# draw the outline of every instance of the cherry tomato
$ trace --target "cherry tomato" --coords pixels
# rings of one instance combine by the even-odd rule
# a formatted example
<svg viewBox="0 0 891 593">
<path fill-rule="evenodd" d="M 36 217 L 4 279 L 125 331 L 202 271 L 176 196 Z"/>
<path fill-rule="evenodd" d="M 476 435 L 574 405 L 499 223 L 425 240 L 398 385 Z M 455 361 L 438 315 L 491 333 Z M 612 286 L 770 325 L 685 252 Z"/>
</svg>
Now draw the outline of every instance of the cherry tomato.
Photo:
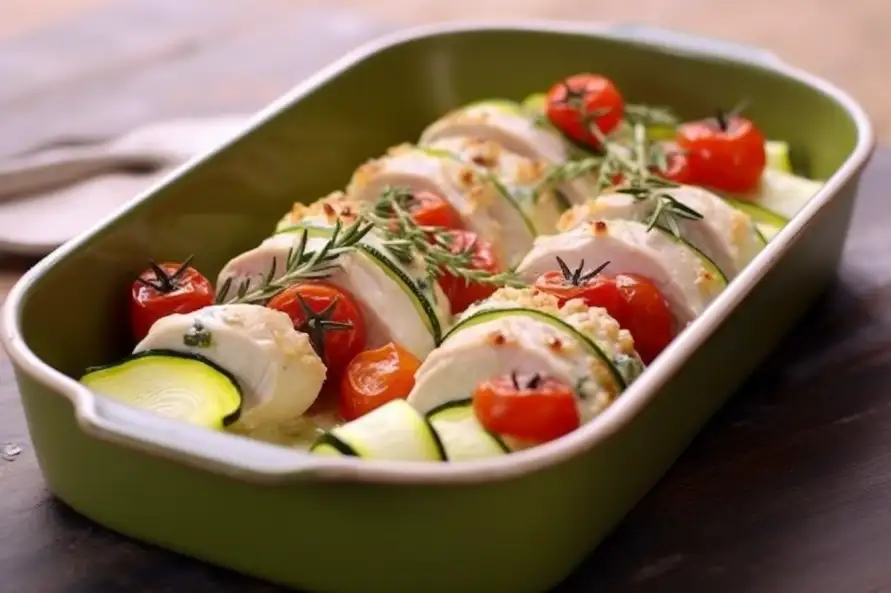
<svg viewBox="0 0 891 593">
<path fill-rule="evenodd" d="M 395 399 L 405 399 L 414 385 L 414 376 L 421 364 L 419 360 L 396 343 L 390 343 L 377 349 L 363 351 L 353 358 L 348 365 L 342 378 L 339 396 L 339 411 L 344 420 L 349 421 L 357 418 Z"/>
<path fill-rule="evenodd" d="M 593 270 L 585 270 L 583 260 L 577 269 L 571 270 L 559 256 L 557 260 L 562 270 L 554 270 L 543 273 L 535 280 L 533 285 L 535 289 L 557 297 L 560 306 L 570 299 L 585 299 L 587 291 L 592 287 L 594 282 L 606 277 L 600 273 L 610 262 L 606 262 Z"/>
<path fill-rule="evenodd" d="M 535 443 L 542 443 L 556 439 L 579 427 L 580 419 L 572 387 L 559 380 L 538 375 L 522 376 L 515 373 L 480 382 L 473 392 L 473 407 L 476 417 L 485 428 L 495 433 L 513 437 Z"/>
<path fill-rule="evenodd" d="M 757 188 L 766 164 L 765 139 L 762 133 L 750 120 L 734 114 L 726 115 L 719 113 L 718 117 L 680 124 L 676 132 L 676 141 L 679 147 L 686 151 L 690 168 L 696 184 L 730 192 L 747 192 Z"/>
<path fill-rule="evenodd" d="M 463 228 L 462 220 L 456 209 L 443 197 L 428 191 L 420 191 L 412 194 L 413 199 L 410 204 L 409 209 L 413 220 L 417 225 L 440 227 L 446 229 L 459 229 Z"/>
<path fill-rule="evenodd" d="M 143 271 L 131 287 L 130 309 L 131 329 L 134 339 L 138 341 L 145 337 L 154 322 L 163 317 L 176 313 L 183 314 L 195 311 L 214 303 L 214 290 L 210 281 L 190 265 L 191 257 L 182 263 L 167 262 L 159 264 L 151 263 L 149 268 Z"/>
<path fill-rule="evenodd" d="M 595 74 L 584 73 L 571 76 L 553 85 L 548 91 L 546 112 L 549 120 L 566 135 L 577 142 L 595 148 L 600 148 L 600 142 L 596 133 L 592 133 L 591 126 L 596 125 L 603 137 L 612 132 L 620 122 L 624 114 L 624 100 L 611 79 Z"/>
<path fill-rule="evenodd" d="M 476 282 L 468 282 L 464 279 L 445 272 L 438 279 L 438 283 L 449 300 L 453 315 L 462 312 L 473 303 L 488 297 L 497 290 L 495 285 Z M 500 266 L 493 252 L 492 244 L 486 240 L 469 231 L 453 230 L 447 234 L 451 237 L 450 249 L 453 254 L 462 253 L 469 249 L 472 253 L 470 267 L 476 270 L 483 270 L 494 274 L 500 271 Z"/>
<path fill-rule="evenodd" d="M 351 359 L 365 347 L 366 333 L 364 318 L 353 296 L 343 289 L 324 282 L 306 282 L 291 286 L 272 298 L 266 305 L 270 308 L 284 312 L 290 317 L 296 329 L 308 335 L 314 348 L 325 364 L 330 378 L 338 377 Z"/>
<path fill-rule="evenodd" d="M 568 300 L 575 298 L 583 299 L 588 306 L 604 308 L 621 326 L 632 334 L 637 352 L 645 364 L 650 364 L 673 338 L 674 319 L 666 300 L 657 287 L 648 279 L 640 275 L 623 273 L 611 276 L 601 273 L 606 264 L 592 271 L 584 271 L 584 262 L 575 270 L 571 270 L 560 259 L 561 271 L 547 272 L 536 279 L 534 286 L 539 290 L 557 296 L 561 305 Z"/>
</svg>

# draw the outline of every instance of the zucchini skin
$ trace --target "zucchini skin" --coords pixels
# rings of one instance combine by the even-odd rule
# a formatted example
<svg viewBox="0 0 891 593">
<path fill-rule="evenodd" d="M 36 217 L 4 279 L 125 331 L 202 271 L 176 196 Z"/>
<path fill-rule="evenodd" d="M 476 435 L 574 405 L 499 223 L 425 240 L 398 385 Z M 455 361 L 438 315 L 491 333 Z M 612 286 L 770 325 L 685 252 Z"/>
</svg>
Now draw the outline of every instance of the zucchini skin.
<svg viewBox="0 0 891 593">
<path fill-rule="evenodd" d="M 448 459 L 444 445 L 440 437 L 427 416 L 423 416 L 423 420 L 430 434 L 438 453 L 440 461 L 448 461 Z"/>
<path fill-rule="evenodd" d="M 430 422 L 436 414 L 452 409 L 472 406 L 472 399 L 466 399 L 450 401 L 439 405 L 427 413 L 426 417 Z M 500 436 L 488 430 L 484 429 L 487 434 L 492 438 L 505 453 L 510 453 L 511 451 Z M 446 457 L 445 452 L 443 457 Z"/>
<path fill-rule="evenodd" d="M 441 325 L 437 316 L 426 296 L 423 295 L 415 286 L 413 281 L 401 270 L 389 260 L 389 258 L 374 247 L 363 244 L 357 245 L 357 250 L 361 251 L 378 262 L 382 266 L 386 267 L 403 285 L 404 290 L 410 291 L 413 299 L 419 301 L 425 315 L 429 318 L 431 332 L 433 336 L 434 345 L 438 346 L 441 342 L 443 338 L 443 333 Z"/>
<path fill-rule="evenodd" d="M 234 386 L 239 396 L 239 404 L 236 410 L 222 418 L 223 427 L 228 426 L 240 419 L 244 402 L 243 390 L 234 376 L 228 371 L 202 355 L 165 349 L 151 349 L 139 352 L 112 363 L 87 367 L 80 378 L 96 371 L 109 370 L 141 358 L 159 356 L 188 359 L 203 363 L 228 379 Z"/>
<path fill-rule="evenodd" d="M 327 431 L 319 437 L 309 450 L 311 452 L 320 446 L 327 445 L 332 447 L 345 456 L 360 457 L 360 455 L 348 444 L 337 437 L 329 431 Z"/>
<path fill-rule="evenodd" d="M 322 447 L 330 447 L 342 455 L 352 457 L 377 459 L 376 455 L 372 452 L 366 455 L 361 452 L 363 445 L 358 440 L 358 435 L 345 434 L 341 435 L 337 434 L 340 429 L 347 429 L 355 422 L 359 422 L 364 418 L 373 414 L 387 405 L 396 405 L 396 401 L 408 410 L 412 416 L 411 422 L 419 421 L 417 429 L 423 432 L 423 438 L 429 440 L 433 448 L 432 455 L 424 460 L 442 462 L 448 461 L 444 445 L 439 435 L 427 417 L 421 414 L 402 400 L 394 400 L 354 420 L 341 424 L 325 432 L 315 439 L 308 451 L 311 453 Z M 363 440 L 368 435 L 362 435 Z M 351 440 L 356 445 L 350 444 Z"/>
<path fill-rule="evenodd" d="M 653 227 L 665 235 L 668 239 L 689 249 L 719 276 L 725 285 L 729 283 L 727 276 L 723 270 L 709 257 L 697 247 L 685 239 L 677 237 L 668 229 L 658 224 Z"/>
<path fill-rule="evenodd" d="M 362 243 L 356 244 L 356 251 L 374 260 L 380 266 L 385 268 L 389 274 L 397 278 L 403 289 L 411 294 L 411 298 L 419 302 L 424 314 L 429 319 L 429 326 L 434 342 L 434 346 L 438 346 L 442 339 L 443 329 L 435 310 L 427 297 L 415 286 L 415 282 L 393 263 L 389 257 L 376 247 Z M 331 235 L 331 230 L 327 227 L 301 223 L 296 223 L 275 231 L 274 235 L 293 233 L 300 231 L 306 231 L 310 237 L 315 233 L 319 236 Z"/>
</svg>

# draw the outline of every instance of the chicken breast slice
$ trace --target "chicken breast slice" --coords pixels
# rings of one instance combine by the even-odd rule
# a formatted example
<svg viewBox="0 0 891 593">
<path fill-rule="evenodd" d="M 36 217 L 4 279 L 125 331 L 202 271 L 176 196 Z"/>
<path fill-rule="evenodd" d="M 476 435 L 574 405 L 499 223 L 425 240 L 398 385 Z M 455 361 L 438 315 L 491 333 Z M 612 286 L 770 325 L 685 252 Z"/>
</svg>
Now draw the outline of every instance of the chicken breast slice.
<svg viewBox="0 0 891 593">
<path fill-rule="evenodd" d="M 702 215 L 701 219 L 697 220 L 679 217 L 674 217 L 682 237 L 709 257 L 731 280 L 767 245 L 750 217 L 741 211 L 734 208 L 717 195 L 702 188 L 691 186 L 664 189 L 665 194 Z M 621 219 L 639 221 L 648 221 L 659 203 L 656 199 L 639 200 L 629 195 L 621 193 L 610 193 L 591 199 L 565 213 L 559 223 L 559 230 L 564 231 L 596 219 L 606 220 Z"/>
<path fill-rule="evenodd" d="M 396 260 L 372 232 L 363 239 L 362 244 L 373 249 L 375 256 L 362 249 L 347 252 L 338 259 L 338 266 L 324 280 L 347 291 L 356 299 L 365 320 L 367 347 L 372 349 L 394 341 L 422 360 L 435 346 L 437 336 L 449 322 L 451 313 L 447 299 L 437 283 L 429 283 L 421 272 Z M 224 266 L 218 277 L 217 286 L 221 287 L 231 278 L 233 287 L 245 282 L 251 290 L 262 282 L 275 262 L 276 278 L 280 277 L 286 269 L 288 255 L 300 239 L 300 233 L 281 233 L 268 238 L 259 246 L 234 258 Z M 328 239 L 324 236 L 313 236 L 307 242 L 307 253 L 319 249 Z M 393 273 L 393 269 L 382 265 L 378 255 L 384 256 L 392 267 L 399 271 L 401 278 Z M 415 284 L 410 291 L 403 280 Z"/>
<path fill-rule="evenodd" d="M 287 422 L 301 416 L 317 398 L 326 376 L 326 368 L 315 352 L 308 337 L 294 328 L 287 314 L 261 306 L 247 304 L 213 305 L 188 314 L 175 314 L 161 318 L 153 325 L 145 338 L 135 347 L 134 352 L 161 349 L 201 355 L 231 373 L 244 393 L 243 411 L 237 424 L 258 425 Z M 197 330 L 209 336 L 209 340 L 198 345 L 186 345 L 196 341 L 186 338 Z"/>
<path fill-rule="evenodd" d="M 564 165 L 576 156 L 570 144 L 555 130 L 548 126 L 536 124 L 535 114 L 525 111 L 519 103 L 501 100 L 488 100 L 471 104 L 455 110 L 436 121 L 424 130 L 420 139 L 420 145 L 429 145 L 448 138 L 469 137 L 495 142 L 508 151 L 523 157 L 556 166 Z M 582 178 L 561 183 L 558 188 L 571 203 L 579 203 L 596 194 L 591 184 Z"/>
<path fill-rule="evenodd" d="M 516 270 L 524 280 L 531 283 L 544 272 L 560 269 L 557 260 L 559 256 L 571 269 L 583 264 L 593 267 L 609 260 L 609 265 L 604 271 L 609 274 L 634 273 L 650 279 L 664 295 L 675 318 L 678 331 L 702 313 L 710 302 L 726 287 L 727 280 L 722 271 L 692 245 L 658 228 L 650 230 L 642 223 L 625 220 L 594 220 L 557 235 L 539 237 L 533 249 Z"/>
</svg>

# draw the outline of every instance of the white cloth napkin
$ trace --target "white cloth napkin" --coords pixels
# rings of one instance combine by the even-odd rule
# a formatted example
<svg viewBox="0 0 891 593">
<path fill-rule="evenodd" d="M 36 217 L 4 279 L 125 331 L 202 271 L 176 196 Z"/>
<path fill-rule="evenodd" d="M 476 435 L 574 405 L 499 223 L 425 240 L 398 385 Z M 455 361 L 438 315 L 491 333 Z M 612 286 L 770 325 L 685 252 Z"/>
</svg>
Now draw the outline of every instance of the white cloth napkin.
<svg viewBox="0 0 891 593">
<path fill-rule="evenodd" d="M 50 146 L 21 153 L 0 163 L 0 252 L 37 256 L 42 256 L 89 228 L 190 159 L 211 150 L 243 129 L 248 115 L 225 115 L 216 117 L 172 120 L 144 126 L 116 138 L 102 139 L 70 138 Z"/>
</svg>

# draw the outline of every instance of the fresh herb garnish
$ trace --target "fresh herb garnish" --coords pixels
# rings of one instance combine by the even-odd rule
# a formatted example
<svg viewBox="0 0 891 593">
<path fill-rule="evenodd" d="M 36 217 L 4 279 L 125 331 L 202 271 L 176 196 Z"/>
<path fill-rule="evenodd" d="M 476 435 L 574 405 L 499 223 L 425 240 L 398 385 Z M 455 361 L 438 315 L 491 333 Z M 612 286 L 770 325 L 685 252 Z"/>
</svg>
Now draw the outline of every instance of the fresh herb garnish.
<svg viewBox="0 0 891 593">
<path fill-rule="evenodd" d="M 698 220 L 703 218 L 701 214 L 676 200 L 667 190 L 680 186 L 650 172 L 653 166 L 657 172 L 665 173 L 669 167 L 669 156 L 661 145 L 648 145 L 646 137 L 646 127 L 676 127 L 680 121 L 677 115 L 668 107 L 631 104 L 624 105 L 624 118 L 633 128 L 633 145 L 628 146 L 603 133 L 598 124 L 597 119 L 608 113 L 610 108 L 588 110 L 584 100 L 584 92 L 574 89 L 564 81 L 563 85 L 565 94 L 561 102 L 577 110 L 583 123 L 597 143 L 597 153 L 588 158 L 570 161 L 552 168 L 536 189 L 532 197 L 536 198 L 546 189 L 563 182 L 597 172 L 595 185 L 598 192 L 620 183 L 624 186 L 616 191 L 630 195 L 638 201 L 647 201 L 653 203 L 653 210 L 646 222 L 648 231 L 658 225 L 665 227 L 676 236 L 680 236 L 679 219 Z"/>
<path fill-rule="evenodd" d="M 698 212 L 675 199 L 668 190 L 681 186 L 652 173 L 650 168 L 654 163 L 661 172 L 667 169 L 667 154 L 649 145 L 646 138 L 646 128 L 641 124 L 636 124 L 633 129 L 634 135 L 632 146 L 628 147 L 617 143 L 600 134 L 599 138 L 605 150 L 604 161 L 599 174 L 597 183 L 599 192 L 614 184 L 616 177 L 622 178 L 622 186 L 614 191 L 628 195 L 639 201 L 645 201 L 654 205 L 652 211 L 646 222 L 648 232 L 658 225 L 666 228 L 677 237 L 682 236 L 678 223 L 679 219 L 700 220 L 704 217 Z M 592 127 L 592 133 L 600 132 Z"/>
<path fill-rule="evenodd" d="M 634 130 L 634 145 L 633 150 L 636 167 L 628 179 L 628 185 L 616 191 L 630 195 L 639 201 L 648 201 L 654 203 L 653 211 L 646 222 L 648 231 L 658 225 L 664 226 L 677 237 L 682 236 L 678 223 L 680 219 L 693 220 L 699 220 L 703 218 L 702 214 L 675 199 L 667 190 L 679 187 L 680 185 L 651 174 L 649 168 L 653 159 L 652 152 L 646 141 L 646 129 L 638 123 Z"/>
<path fill-rule="evenodd" d="M 201 321 L 196 319 L 191 327 L 183 334 L 183 344 L 188 347 L 207 348 L 211 346 L 212 342 L 212 333 L 208 330 L 205 327 Z"/>
<path fill-rule="evenodd" d="M 595 156 L 591 156 L 577 160 L 571 160 L 558 165 L 552 165 L 548 170 L 546 174 L 536 186 L 532 194 L 532 198 L 534 202 L 538 200 L 543 193 L 563 183 L 589 175 L 594 171 L 598 171 L 603 162 L 603 158 Z"/>
<path fill-rule="evenodd" d="M 408 189 L 396 187 L 385 187 L 378 198 L 368 209 L 364 216 L 380 229 L 387 249 L 401 262 L 408 265 L 420 263 L 424 267 L 428 283 L 432 284 L 438 277 L 447 274 L 464 279 L 467 284 L 471 282 L 501 286 L 525 286 L 514 273 L 509 271 L 496 274 L 472 267 L 476 244 L 470 243 L 457 252 L 453 252 L 453 235 L 441 227 L 416 224 L 408 210 L 414 197 Z"/>
<path fill-rule="evenodd" d="M 138 282 L 163 294 L 167 294 L 172 292 L 179 288 L 179 282 L 189 268 L 194 256 L 190 255 L 171 275 L 153 261 L 148 262 L 155 278 L 147 279 L 136 277 Z"/>
<path fill-rule="evenodd" d="M 323 362 L 328 363 L 325 353 L 324 340 L 327 331 L 343 331 L 354 328 L 352 322 L 342 322 L 331 320 L 340 297 L 333 298 L 327 306 L 320 311 L 316 311 L 311 308 L 302 295 L 298 293 L 297 298 L 304 317 L 303 322 L 294 329 L 307 334 L 314 349 Z"/>
<path fill-rule="evenodd" d="M 584 260 L 581 260 L 578 267 L 573 271 L 560 256 L 556 256 L 557 263 L 565 280 L 570 284 L 574 286 L 580 286 L 588 281 L 604 270 L 611 262 L 607 261 L 592 270 L 585 271 L 584 266 Z"/>
<path fill-rule="evenodd" d="M 320 248 L 314 251 L 307 251 L 308 229 L 304 229 L 296 246 L 290 249 L 285 260 L 284 273 L 277 277 L 276 261 L 274 258 L 269 270 L 257 286 L 252 288 L 250 279 L 243 280 L 236 288 L 234 297 L 228 298 L 233 288 L 233 279 L 228 277 L 219 290 L 216 301 L 219 304 L 245 303 L 262 304 L 275 296 L 288 287 L 302 280 L 325 278 L 338 267 L 337 260 L 344 254 L 354 250 L 362 239 L 374 226 L 360 218 L 344 229 L 341 220 L 337 220 L 330 236 Z"/>
<path fill-rule="evenodd" d="M 680 119 L 670 108 L 663 106 L 651 106 L 640 104 L 626 104 L 624 108 L 625 119 L 632 125 L 642 125 L 646 127 L 675 127 L 680 123 Z"/>
</svg>

